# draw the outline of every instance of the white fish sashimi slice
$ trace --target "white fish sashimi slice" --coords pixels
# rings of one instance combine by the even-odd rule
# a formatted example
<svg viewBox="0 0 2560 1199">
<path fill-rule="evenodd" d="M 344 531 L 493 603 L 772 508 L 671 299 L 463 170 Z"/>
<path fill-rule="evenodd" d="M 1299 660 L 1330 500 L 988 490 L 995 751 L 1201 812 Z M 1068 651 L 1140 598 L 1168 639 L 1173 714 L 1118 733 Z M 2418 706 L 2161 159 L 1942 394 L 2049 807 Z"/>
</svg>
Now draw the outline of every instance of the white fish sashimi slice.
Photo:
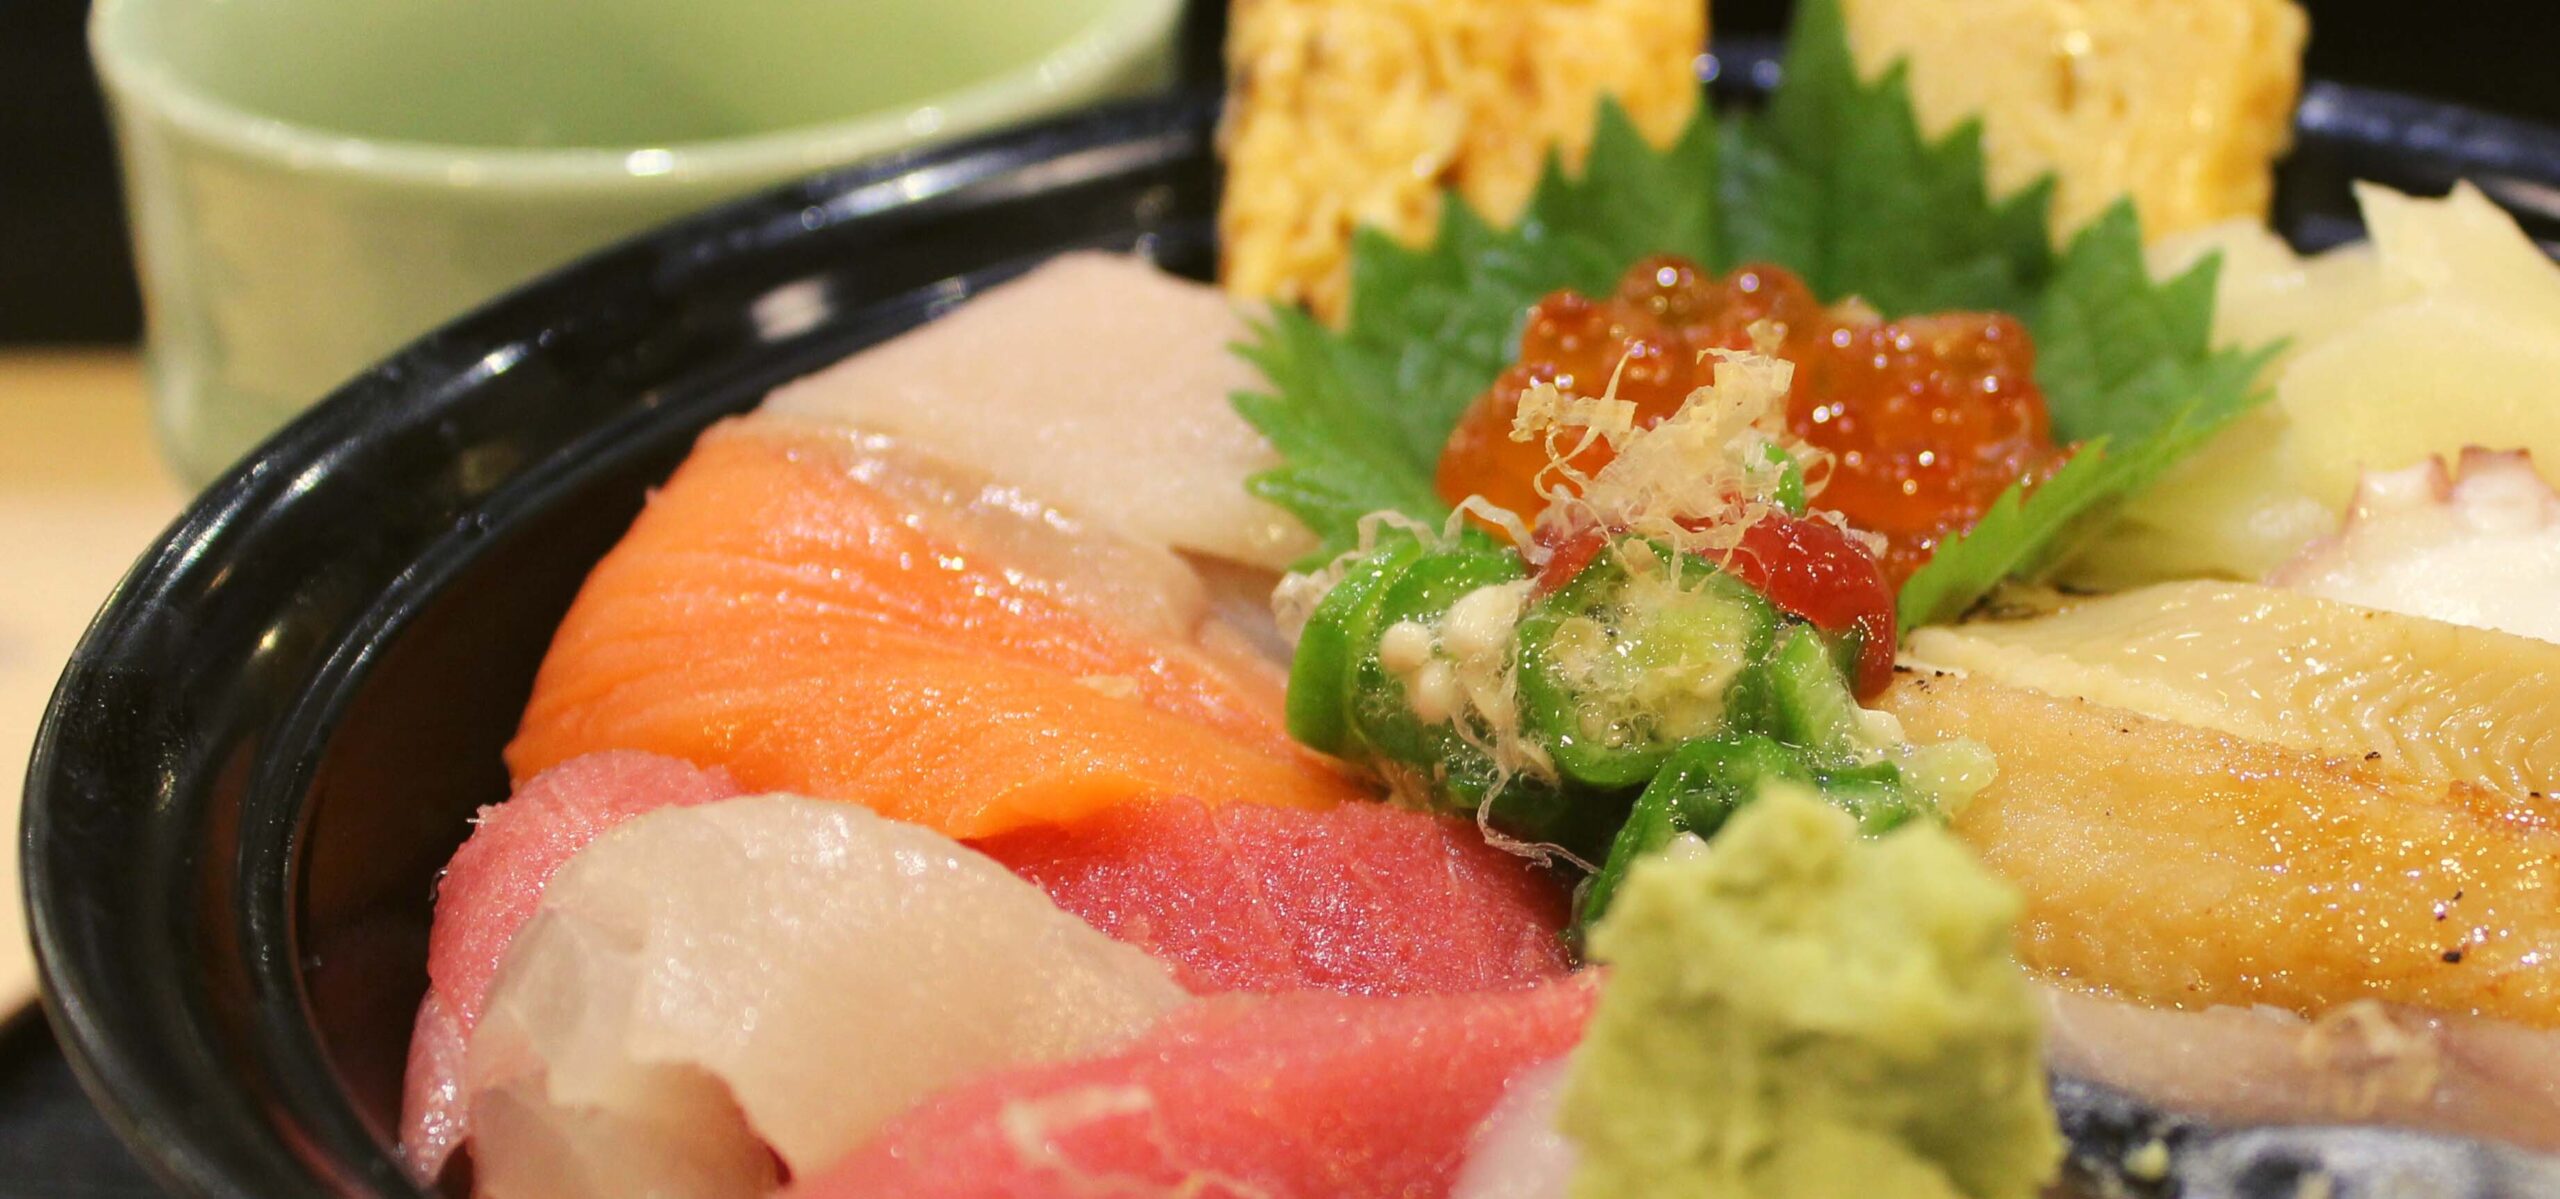
<svg viewBox="0 0 2560 1199">
<path fill-rule="evenodd" d="M 2161 1107 L 2231 1124 L 2386 1124 L 2509 1142 L 2530 1149 L 2560 1152 L 2560 1033 L 2491 1020 L 2359 1001 L 2309 1021 L 2287 1011 L 2223 1006 L 2187 1012 L 2154 1008 L 2070 989 L 2044 986 L 2049 1061 L 2056 1070 L 2135 1094 Z"/>
<path fill-rule="evenodd" d="M 1213 288 L 1175 278 L 1132 256 L 1069 254 L 910 333 L 776 391 L 762 410 L 767 414 L 824 419 L 892 435 L 947 457 L 981 466 L 996 477 L 1072 512 L 1158 544 L 1270 568 L 1283 567 L 1312 547 L 1309 535 L 1293 518 L 1245 492 L 1247 477 L 1278 463 L 1271 445 L 1231 409 L 1230 396 L 1262 386 L 1255 371 L 1231 351 L 1249 332 L 1226 298 Z"/>
<path fill-rule="evenodd" d="M 924 828 L 885 820 L 855 805 L 770 795 L 645 814 L 588 847 L 553 879 L 539 911 L 511 946 L 468 1050 L 466 1085 L 481 1193 L 494 1199 L 568 1199 L 642 1194 L 705 1199 L 758 1194 L 774 1184 L 774 1158 L 795 1174 L 821 1169 L 930 1091 L 991 1068 L 1099 1053 L 1137 1034 L 1186 997 L 1159 962 L 1098 932 L 992 861 Z"/>
</svg>

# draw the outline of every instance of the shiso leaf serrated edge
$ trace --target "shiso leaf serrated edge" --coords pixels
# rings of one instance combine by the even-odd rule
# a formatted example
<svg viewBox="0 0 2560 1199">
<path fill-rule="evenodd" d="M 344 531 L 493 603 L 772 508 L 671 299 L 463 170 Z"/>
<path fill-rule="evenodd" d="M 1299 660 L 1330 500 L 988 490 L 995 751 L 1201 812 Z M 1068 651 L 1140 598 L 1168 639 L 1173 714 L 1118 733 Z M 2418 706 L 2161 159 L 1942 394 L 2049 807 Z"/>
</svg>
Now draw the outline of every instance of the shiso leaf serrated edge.
<svg viewBox="0 0 2560 1199">
<path fill-rule="evenodd" d="M 2012 488 L 1968 534 L 1949 540 L 1904 587 L 1899 610 L 1905 629 L 1958 616 L 2002 580 L 2047 569 L 2100 514 L 2153 479 L 2263 397 L 2254 384 L 2274 347 L 2238 351 L 2211 346 L 2215 262 L 2158 283 L 2144 269 L 2139 225 L 2126 202 L 2082 230 L 2060 256 L 2050 251 L 2049 181 L 1996 201 L 1988 192 L 1977 124 L 1967 122 L 1934 142 L 1921 135 L 1899 67 L 1871 82 L 1858 79 L 1837 0 L 1802 3 L 1778 87 L 1764 112 L 1720 119 L 1705 105 L 1670 147 L 1654 148 L 1614 102 L 1605 102 L 1579 177 L 1551 162 L 1519 223 L 1498 229 L 1452 194 L 1431 245 L 1411 249 L 1366 229 L 1354 242 L 1352 300 L 1345 326 L 1335 331 L 1294 310 L 1273 310 L 1240 351 L 1262 371 L 1268 390 L 1236 396 L 1238 411 L 1275 443 L 1284 463 L 1250 481 L 1254 492 L 1299 516 L 1322 538 L 1326 557 L 1355 545 L 1360 517 L 1387 508 L 1436 524 L 1448 513 L 1432 487 L 1438 451 L 1465 408 L 1509 363 L 1528 309 L 1560 287 L 1604 294 L 1635 258 L 1678 253 L 1718 271 L 1761 260 L 1802 274 L 1828 302 L 1858 295 L 1889 316 L 1956 309 L 2009 311 L 2037 338 L 2038 374 L 2059 440 L 2087 443 L 2059 473 L 2031 491 Z"/>
<path fill-rule="evenodd" d="M 1801 5 L 1779 85 L 1763 113 L 1728 120 L 1721 191 L 1731 239 L 1723 270 L 1745 262 L 1775 262 L 1800 275 L 1828 302 L 1859 295 L 1888 317 L 1947 310 L 2021 311 L 2054 266 L 2046 220 L 2051 185 L 2039 184 L 1995 204 L 1989 194 L 1977 123 L 1966 123 L 1934 143 L 1921 135 L 1901 65 L 1871 83 L 1859 80 L 1836 0 Z"/>
</svg>

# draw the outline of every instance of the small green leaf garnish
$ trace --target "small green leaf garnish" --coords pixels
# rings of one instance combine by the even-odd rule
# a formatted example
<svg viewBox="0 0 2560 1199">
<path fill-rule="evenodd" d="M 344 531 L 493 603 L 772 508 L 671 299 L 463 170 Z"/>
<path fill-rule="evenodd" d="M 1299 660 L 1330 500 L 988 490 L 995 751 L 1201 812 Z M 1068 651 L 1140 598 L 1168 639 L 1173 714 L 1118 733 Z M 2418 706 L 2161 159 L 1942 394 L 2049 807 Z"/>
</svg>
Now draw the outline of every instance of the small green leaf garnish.
<svg viewBox="0 0 2560 1199">
<path fill-rule="evenodd" d="M 1927 565 L 1906 581 L 1897 599 L 1898 626 L 1906 629 L 1954 618 L 2006 578 L 2030 575 L 2046 564 L 2046 557 L 2085 514 L 2119 493 L 2117 465 L 2103 442 L 2085 443 L 2065 465 L 2028 496 L 2015 484 L 1995 500 L 1969 532 L 1941 543 Z"/>
<path fill-rule="evenodd" d="M 1263 372 L 1269 390 L 1236 397 L 1240 412 L 1275 443 L 1285 464 L 1254 479 L 1254 491 L 1298 515 L 1324 539 L 1326 557 L 1355 544 L 1360 516 L 1389 508 L 1435 524 L 1447 515 L 1432 482 L 1442 444 L 1466 408 L 1510 362 L 1528 309 L 1558 288 L 1604 294 L 1635 258 L 1673 252 L 1720 271 L 1768 260 L 1801 274 L 1827 302 L 1859 296 L 1888 316 L 1961 309 L 2010 311 L 2029 324 L 2057 439 L 2087 443 L 2061 472 L 2026 494 L 2013 488 L 1971 532 L 1949 541 L 1904 587 L 1899 608 L 1905 629 L 1959 614 L 2004 578 L 2049 567 L 2091 516 L 2142 487 L 2262 397 L 2252 386 L 2271 352 L 2212 348 L 2213 263 L 2161 284 L 2144 273 L 2138 224 L 2125 204 L 2080 232 L 2063 255 L 2050 250 L 2047 184 L 1996 201 L 1987 194 L 1978 127 L 1968 124 L 1933 142 L 1920 134 L 1901 71 L 1861 82 L 1851 59 L 1837 0 L 1808 0 L 1800 6 L 1781 84 L 1763 113 L 1719 119 L 1705 109 L 1667 150 L 1649 146 L 1615 104 L 1605 104 L 1580 177 L 1552 165 L 1517 226 L 1499 230 L 1452 196 L 1432 246 L 1412 250 L 1370 231 L 1355 243 L 1350 316 L 1338 332 L 1294 311 L 1274 311 L 1243 351 Z"/>
</svg>

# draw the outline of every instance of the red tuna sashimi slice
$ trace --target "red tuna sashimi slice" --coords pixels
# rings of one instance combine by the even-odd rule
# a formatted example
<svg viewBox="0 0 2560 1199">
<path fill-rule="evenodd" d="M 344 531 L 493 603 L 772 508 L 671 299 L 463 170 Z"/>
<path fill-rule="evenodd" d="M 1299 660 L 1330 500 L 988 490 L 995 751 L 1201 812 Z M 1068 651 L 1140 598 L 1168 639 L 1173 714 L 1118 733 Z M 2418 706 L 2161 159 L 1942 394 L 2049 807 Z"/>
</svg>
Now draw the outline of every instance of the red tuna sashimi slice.
<svg viewBox="0 0 2560 1199">
<path fill-rule="evenodd" d="M 1568 907 L 1563 888 L 1527 861 L 1493 848 L 1468 822 L 1375 804 L 1353 804 L 1317 811 L 1246 805 L 1213 806 L 1179 798 L 1114 808 L 1072 825 L 1027 829 L 983 840 L 976 847 L 1042 887 L 1060 906 L 1173 964 L 1184 984 L 1196 992 L 1318 989 L 1371 994 L 1450 993 L 1501 988 L 1563 975 L 1571 969 L 1562 938 Z"/>
<path fill-rule="evenodd" d="M 1452 996 L 1360 997 L 1308 993 L 1256 999 L 1220 998 L 1176 1013 L 1124 1053 L 1083 1062 L 1005 1072 L 946 1093 L 893 1122 L 863 1149 L 787 1193 L 791 1199 L 1060 1199 L 1098 1193 L 1314 1199 L 1414 1199 L 1448 1194 L 1476 1129 L 1515 1077 L 1565 1054 L 1578 1039 L 1597 991 L 1593 983 L 1577 977 L 1523 989 Z"/>
<path fill-rule="evenodd" d="M 689 806 L 738 796 L 742 791 L 726 773 L 654 754 L 611 750 L 573 759 L 529 778 L 508 802 L 481 809 L 474 832 L 455 853 L 438 883 L 428 962 L 429 987 L 414 1030 L 406 1073 L 401 1132 L 401 1155 L 421 1178 L 434 1176 L 466 1133 L 458 1094 L 464 1046 L 481 1013 L 490 983 L 505 949 L 536 909 L 550 878 L 587 843 L 634 816 L 665 807 Z"/>
</svg>

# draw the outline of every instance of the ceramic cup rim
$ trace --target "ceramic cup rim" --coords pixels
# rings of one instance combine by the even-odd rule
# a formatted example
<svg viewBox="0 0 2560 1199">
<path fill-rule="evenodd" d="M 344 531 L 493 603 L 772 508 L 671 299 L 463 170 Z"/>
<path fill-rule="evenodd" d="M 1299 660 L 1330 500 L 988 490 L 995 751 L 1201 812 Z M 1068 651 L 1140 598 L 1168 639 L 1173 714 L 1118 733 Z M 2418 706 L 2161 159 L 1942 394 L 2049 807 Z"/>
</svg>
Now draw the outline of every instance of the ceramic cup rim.
<svg viewBox="0 0 2560 1199">
<path fill-rule="evenodd" d="M 729 138 L 592 147 L 522 147 L 371 137 L 264 114 L 212 93 L 163 55 L 135 15 L 148 0 L 96 0 L 88 27 L 93 62 L 123 119 L 146 115 L 163 120 L 202 141 L 299 172 L 390 180 L 437 187 L 572 190 L 599 187 L 684 187 L 719 181 L 787 177 L 914 144 L 986 130 L 1102 91 L 1151 52 L 1169 50 L 1184 0 L 1113 0 L 1084 26 L 1030 63 L 891 106 Z"/>
</svg>

